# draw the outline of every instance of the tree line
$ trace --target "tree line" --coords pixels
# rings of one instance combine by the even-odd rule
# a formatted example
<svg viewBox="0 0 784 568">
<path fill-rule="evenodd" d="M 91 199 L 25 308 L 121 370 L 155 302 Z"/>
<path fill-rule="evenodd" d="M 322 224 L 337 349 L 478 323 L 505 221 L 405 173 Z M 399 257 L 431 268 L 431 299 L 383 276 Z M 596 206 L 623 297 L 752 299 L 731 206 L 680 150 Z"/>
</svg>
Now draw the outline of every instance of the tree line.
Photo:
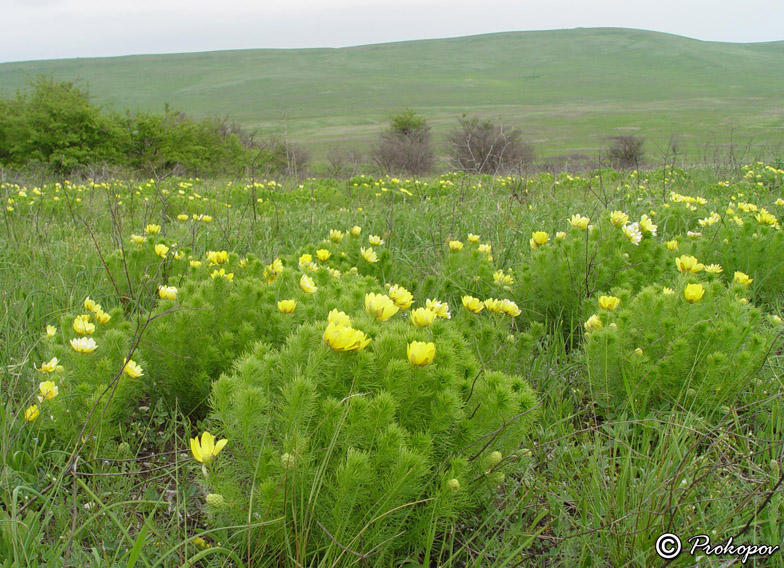
<svg viewBox="0 0 784 568">
<path fill-rule="evenodd" d="M 167 105 L 162 113 L 146 112 L 119 112 L 91 104 L 88 90 L 73 82 L 55 80 L 49 76 L 38 76 L 28 80 L 25 87 L 9 98 L 0 98 L 0 165 L 7 167 L 38 167 L 53 173 L 64 174 L 89 166 L 108 164 L 150 174 L 178 171 L 192 175 L 203 176 L 244 173 L 249 167 L 257 166 L 272 170 L 284 170 L 291 165 L 293 151 L 283 142 L 273 138 L 261 140 L 226 118 L 214 117 L 195 119 Z"/>
<path fill-rule="evenodd" d="M 88 90 L 74 82 L 56 81 L 53 77 L 41 75 L 28 80 L 26 87 L 10 98 L 0 98 L 0 166 L 16 168 L 41 168 L 54 174 L 65 174 L 99 165 L 123 168 L 149 175 L 176 173 L 198 176 L 260 174 L 301 175 L 307 173 L 308 155 L 303 148 L 274 136 L 263 138 L 222 117 L 192 118 L 166 104 L 163 113 L 116 111 L 91 104 Z M 507 127 L 501 122 L 463 115 L 447 135 L 443 158 L 450 169 L 478 173 L 520 172 L 531 165 L 535 158 L 532 146 L 524 141 L 521 130 Z M 392 117 L 370 149 L 369 159 L 380 173 L 425 175 L 434 171 L 438 160 L 428 120 L 409 108 Z M 364 165 L 361 153 L 333 146 L 327 156 L 329 175 L 351 175 Z M 642 139 L 623 139 L 614 144 L 627 155 L 615 157 L 632 165 L 638 163 L 642 153 Z"/>
</svg>

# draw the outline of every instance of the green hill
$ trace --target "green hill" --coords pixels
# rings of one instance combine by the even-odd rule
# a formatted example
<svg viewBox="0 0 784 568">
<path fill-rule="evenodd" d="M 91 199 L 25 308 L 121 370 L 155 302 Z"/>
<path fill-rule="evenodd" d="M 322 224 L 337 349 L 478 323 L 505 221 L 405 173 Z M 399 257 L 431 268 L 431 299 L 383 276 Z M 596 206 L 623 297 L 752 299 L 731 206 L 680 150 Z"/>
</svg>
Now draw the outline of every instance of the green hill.
<svg viewBox="0 0 784 568">
<path fill-rule="evenodd" d="M 512 32 L 448 39 L 414 41 L 335 49 L 255 50 L 40 61 L 0 64 L 0 95 L 8 96 L 24 83 L 26 74 L 50 73 L 59 79 L 82 79 L 98 102 L 117 108 L 161 110 L 166 102 L 192 115 L 223 114 L 264 134 L 282 131 L 284 112 L 287 135 L 322 154 L 331 142 L 361 147 L 372 140 L 391 115 L 408 106 L 429 118 L 437 134 L 450 129 L 462 113 L 503 119 L 506 124 L 519 126 L 543 154 L 589 151 L 601 145 L 603 138 L 620 133 L 639 133 L 649 139 L 651 151 L 677 134 L 690 152 L 699 152 L 703 145 L 733 141 L 737 144 L 781 144 L 784 133 L 784 42 L 745 44 L 705 42 L 667 34 L 635 30 L 604 28 L 532 32 Z"/>
</svg>

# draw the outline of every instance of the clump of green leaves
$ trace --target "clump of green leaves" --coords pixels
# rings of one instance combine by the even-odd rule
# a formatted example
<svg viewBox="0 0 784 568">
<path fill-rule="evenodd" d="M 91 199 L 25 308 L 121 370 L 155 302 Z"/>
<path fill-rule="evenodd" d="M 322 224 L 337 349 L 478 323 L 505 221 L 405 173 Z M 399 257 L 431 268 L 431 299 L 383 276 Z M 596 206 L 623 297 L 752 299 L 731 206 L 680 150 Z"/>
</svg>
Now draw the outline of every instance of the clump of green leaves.
<svg viewBox="0 0 784 568">
<path fill-rule="evenodd" d="M 530 427 L 536 396 L 522 377 L 482 371 L 464 338 L 450 321 L 440 319 L 427 328 L 416 328 L 404 319 L 380 323 L 358 314 L 352 324 L 373 338 L 369 346 L 358 352 L 335 352 L 321 339 L 326 323 L 302 324 L 279 351 L 262 342 L 213 385 L 211 420 L 231 444 L 208 479 L 210 491 L 222 495 L 228 505 L 212 511 L 226 522 L 242 522 L 250 518 L 273 523 L 255 531 L 250 541 L 256 553 L 270 556 L 294 554 L 301 563 L 334 562 L 347 553 L 336 542 L 361 553 L 373 553 L 375 562 L 390 563 L 396 554 L 416 554 L 431 546 L 434 533 L 456 521 L 461 514 L 485 501 L 513 461 L 521 435 Z M 407 360 L 407 345 L 413 341 L 433 341 L 436 351 L 433 363 L 417 367 Z"/>
<path fill-rule="evenodd" d="M 727 289 L 719 280 L 697 283 L 695 276 L 682 276 L 672 288 L 664 289 L 660 286 L 649 286 L 635 295 L 622 290 L 616 294 L 622 301 L 616 310 L 603 310 L 591 301 L 585 314 L 595 314 L 593 321 L 586 322 L 585 352 L 588 376 L 592 397 L 607 412 L 628 408 L 635 413 L 644 413 L 646 409 L 677 406 L 709 416 L 736 401 L 761 365 L 769 348 L 771 338 L 763 324 L 760 310 L 747 303 L 743 285 L 735 285 Z M 699 288 L 689 294 L 688 285 L 702 287 L 703 294 L 698 300 Z"/>
</svg>

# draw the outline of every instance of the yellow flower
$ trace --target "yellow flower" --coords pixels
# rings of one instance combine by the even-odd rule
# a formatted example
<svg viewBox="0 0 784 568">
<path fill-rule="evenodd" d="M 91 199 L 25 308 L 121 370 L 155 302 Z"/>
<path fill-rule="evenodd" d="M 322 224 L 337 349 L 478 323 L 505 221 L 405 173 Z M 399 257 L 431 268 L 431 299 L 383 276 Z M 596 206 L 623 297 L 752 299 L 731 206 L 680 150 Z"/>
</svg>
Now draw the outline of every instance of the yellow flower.
<svg viewBox="0 0 784 568">
<path fill-rule="evenodd" d="M 53 381 L 46 381 L 39 383 L 39 394 L 38 398 L 39 402 L 43 402 L 45 400 L 50 400 L 54 398 L 58 395 L 59 391 L 58 387 L 54 383 Z"/>
<path fill-rule="evenodd" d="M 341 242 L 345 234 L 341 231 L 332 229 L 329 233 L 329 237 L 333 242 L 337 243 Z"/>
<path fill-rule="evenodd" d="M 639 225 L 641 230 L 645 232 L 649 233 L 655 237 L 657 233 L 657 225 L 653 224 L 652 220 L 648 216 L 644 214 L 641 218 Z"/>
<path fill-rule="evenodd" d="M 431 324 L 435 320 L 436 316 L 435 312 L 427 308 L 418 308 L 411 311 L 410 315 L 411 321 L 415 327 L 425 327 Z"/>
<path fill-rule="evenodd" d="M 578 214 L 573 214 L 569 220 L 569 223 L 573 226 L 584 230 L 588 228 L 590 222 L 590 218 L 582 216 Z"/>
<path fill-rule="evenodd" d="M 87 335 L 92 334 L 95 330 L 95 325 L 89 321 L 90 316 L 85 314 L 86 315 L 80 315 L 75 317 L 72 327 L 73 327 L 74 331 L 82 335 Z"/>
<path fill-rule="evenodd" d="M 493 273 L 493 277 L 494 283 L 500 285 L 510 285 L 514 283 L 513 277 L 504 273 L 503 270 L 499 270 Z"/>
<path fill-rule="evenodd" d="M 208 223 L 212 221 L 212 217 L 209 215 L 208 215 L 205 214 L 200 216 L 200 220 L 206 223 Z"/>
<path fill-rule="evenodd" d="M 166 245 L 162 244 L 156 244 L 154 248 L 156 254 L 161 257 L 165 257 L 169 250 L 169 249 Z"/>
<path fill-rule="evenodd" d="M 478 246 L 479 253 L 480 252 L 484 254 L 488 254 L 488 255 L 492 253 L 492 247 L 490 244 L 484 243 Z"/>
<path fill-rule="evenodd" d="M 277 306 L 280 312 L 286 314 L 293 313 L 296 307 L 296 301 L 292 299 L 282 300 L 277 302 Z"/>
<path fill-rule="evenodd" d="M 379 236 L 375 235 L 369 235 L 368 240 L 369 244 L 373 245 L 374 246 L 379 246 L 384 244 L 384 241 Z"/>
<path fill-rule="evenodd" d="M 705 291 L 702 285 L 698 283 L 696 284 L 689 284 L 685 287 L 684 292 L 684 296 L 686 300 L 690 303 L 694 303 L 700 300 L 704 295 Z"/>
<path fill-rule="evenodd" d="M 620 298 L 612 296 L 600 296 L 598 300 L 599 307 L 606 310 L 613 310 L 617 308 L 620 303 Z"/>
<path fill-rule="evenodd" d="M 462 302 L 465 308 L 472 312 L 477 314 L 481 312 L 485 307 L 483 302 L 477 298 L 467 295 L 462 297 Z"/>
<path fill-rule="evenodd" d="M 226 438 L 216 442 L 214 436 L 207 431 L 203 432 L 200 442 L 198 437 L 190 439 L 190 444 L 193 455 L 196 460 L 206 466 L 210 464 L 227 443 Z"/>
<path fill-rule="evenodd" d="M 666 245 L 669 251 L 674 251 L 678 249 L 678 241 L 676 240 L 671 240 L 666 242 Z"/>
<path fill-rule="evenodd" d="M 308 265 L 312 263 L 312 255 L 307 253 L 304 253 L 299 257 L 298 262 L 300 268 L 303 268 L 303 266 Z"/>
<path fill-rule="evenodd" d="M 27 422 L 31 422 L 35 420 L 39 416 L 40 412 L 37 405 L 33 404 L 25 410 L 24 417 Z"/>
<path fill-rule="evenodd" d="M 715 264 L 706 265 L 704 268 L 705 272 L 713 274 L 720 274 L 723 270 L 722 266 L 718 264 L 713 263 Z"/>
<path fill-rule="evenodd" d="M 611 213 L 610 220 L 612 222 L 610 223 L 616 227 L 621 228 L 629 222 L 629 216 L 625 213 L 621 211 L 616 210 Z"/>
<path fill-rule="evenodd" d="M 202 266 L 202 262 L 198 260 L 190 260 L 189 265 L 194 268 L 199 268 Z"/>
<path fill-rule="evenodd" d="M 676 259 L 676 265 L 679 271 L 682 272 L 696 273 L 704 269 L 704 265 L 698 262 L 697 258 L 693 256 L 682 255 Z"/>
<path fill-rule="evenodd" d="M 161 226 L 156 224 L 149 224 L 144 227 L 144 232 L 149 235 L 153 235 L 158 234 L 161 230 Z"/>
<path fill-rule="evenodd" d="M 369 293 L 365 295 L 365 310 L 368 315 L 380 321 L 386 321 L 398 312 L 400 308 L 394 303 L 390 297 L 382 294 Z"/>
<path fill-rule="evenodd" d="M 351 327 L 352 324 L 349 316 L 345 313 L 336 309 L 334 309 L 329 312 L 327 319 L 328 323 L 334 323 L 342 326 Z"/>
<path fill-rule="evenodd" d="M 224 267 L 219 270 L 215 269 L 209 276 L 213 279 L 220 277 L 222 277 L 232 283 L 234 275 L 233 273 L 226 273 Z"/>
<path fill-rule="evenodd" d="M 710 216 L 702 219 L 699 219 L 698 222 L 701 226 L 705 227 L 709 227 L 720 221 L 721 221 L 721 217 L 717 212 L 713 211 Z"/>
<path fill-rule="evenodd" d="M 102 324 L 107 324 L 111 319 L 111 315 L 101 310 L 95 314 L 95 316 L 97 321 Z"/>
<path fill-rule="evenodd" d="M 675 291 L 671 288 L 666 286 L 662 288 L 662 294 L 667 295 L 671 295 L 675 294 Z"/>
<path fill-rule="evenodd" d="M 413 303 L 413 295 L 408 290 L 401 286 L 397 285 L 392 285 L 389 290 L 389 296 L 398 307 L 402 309 L 408 309 Z"/>
<path fill-rule="evenodd" d="M 544 231 L 534 231 L 530 240 L 530 245 L 533 250 L 547 243 L 549 239 L 548 233 Z"/>
<path fill-rule="evenodd" d="M 275 258 L 271 264 L 266 266 L 264 272 L 264 276 L 269 284 L 270 283 L 274 282 L 280 274 L 284 271 L 284 267 L 281 260 L 279 258 Z"/>
<path fill-rule="evenodd" d="M 57 328 L 56 327 L 51 325 L 47 325 L 46 328 L 46 336 L 47 338 L 51 338 L 55 336 L 57 332 Z"/>
<path fill-rule="evenodd" d="M 211 545 L 201 537 L 194 537 L 192 542 L 196 546 L 201 549 L 206 549 L 211 548 Z"/>
<path fill-rule="evenodd" d="M 325 249 L 320 249 L 316 251 L 317 257 L 320 261 L 324 261 L 328 260 L 331 256 L 331 254 L 329 250 Z"/>
<path fill-rule="evenodd" d="M 205 254 L 210 263 L 210 266 L 214 265 L 225 264 L 228 260 L 228 252 L 224 250 L 222 251 L 209 251 Z"/>
<path fill-rule="evenodd" d="M 496 313 L 502 313 L 501 304 L 501 300 L 492 298 L 489 298 L 484 301 L 485 306 L 489 312 Z"/>
<path fill-rule="evenodd" d="M 69 341 L 73 349 L 79 353 L 91 353 L 97 348 L 97 344 L 95 342 L 93 338 L 82 337 L 80 338 L 74 338 Z"/>
<path fill-rule="evenodd" d="M 741 284 L 745 286 L 749 286 L 754 280 L 744 273 L 739 271 L 735 271 L 733 281 L 737 283 Z"/>
<path fill-rule="evenodd" d="M 348 326 L 335 321 L 329 323 L 323 335 L 323 339 L 329 347 L 338 352 L 353 351 L 358 351 L 363 349 L 370 343 L 370 339 L 362 331 L 354 329 Z"/>
<path fill-rule="evenodd" d="M 562 231 L 558 231 L 556 234 L 556 239 L 564 239 L 566 236 L 566 232 Z"/>
<path fill-rule="evenodd" d="M 53 357 L 49 362 L 42 363 L 40 367 L 36 368 L 37 371 L 45 373 L 50 373 L 56 371 L 59 365 L 59 361 L 57 357 Z"/>
<path fill-rule="evenodd" d="M 96 312 L 101 310 L 101 305 L 96 302 L 88 297 L 84 301 L 83 305 L 85 309 L 92 312 Z"/>
<path fill-rule="evenodd" d="M 314 294 L 318 289 L 313 280 L 307 275 L 303 274 L 299 281 L 299 285 L 302 291 L 309 294 Z"/>
<path fill-rule="evenodd" d="M 429 364 L 433 361 L 436 351 L 434 342 L 425 342 L 413 341 L 407 345 L 407 355 L 409 362 L 416 366 L 424 366 Z"/>
<path fill-rule="evenodd" d="M 755 217 L 760 224 L 777 227 L 778 223 L 777 218 L 772 214 L 763 208 Z"/>
<path fill-rule="evenodd" d="M 370 263 L 374 263 L 378 261 L 378 257 L 375 251 L 371 247 L 366 249 L 363 246 L 360 250 L 362 256 L 366 261 Z"/>
<path fill-rule="evenodd" d="M 597 314 L 593 314 L 584 324 L 584 328 L 588 331 L 592 331 L 601 330 L 603 327 L 601 320 Z"/>
<path fill-rule="evenodd" d="M 477 243 L 480 239 L 480 235 L 477 235 L 472 233 L 468 233 L 468 241 L 472 243 Z"/>
<path fill-rule="evenodd" d="M 183 214 L 176 215 L 178 220 L 183 222 L 188 220 L 188 215 L 183 213 Z"/>
<path fill-rule="evenodd" d="M 362 228 L 356 225 L 352 227 L 350 231 L 351 235 L 355 236 L 359 236 L 361 233 Z M 339 242 L 342 238 L 342 237 L 336 241 Z M 331 238 L 331 233 L 330 236 Z"/>
<path fill-rule="evenodd" d="M 341 277 L 341 273 L 339 270 L 329 267 L 327 267 L 327 271 L 333 278 L 338 279 Z"/>
<path fill-rule="evenodd" d="M 521 311 L 515 302 L 507 299 L 503 299 L 500 303 L 500 308 L 503 313 L 511 317 L 516 317 L 520 315 Z"/>
<path fill-rule="evenodd" d="M 426 307 L 431 310 L 435 313 L 437 317 L 441 317 L 447 319 L 451 319 L 451 315 L 449 311 L 449 307 L 447 302 L 442 302 L 438 300 L 434 299 L 426 299 Z"/>
<path fill-rule="evenodd" d="M 127 375 L 132 378 L 138 378 L 143 375 L 143 371 L 140 365 L 135 362 L 131 360 L 124 359 L 124 363 L 123 372 Z"/>
<path fill-rule="evenodd" d="M 642 238 L 642 233 L 638 223 L 632 223 L 632 224 L 623 226 L 622 231 L 627 238 L 632 244 L 637 245 L 641 242 Z"/>
<path fill-rule="evenodd" d="M 176 287 L 172 286 L 166 286 L 161 285 L 158 288 L 160 298 L 163 299 L 176 300 L 178 291 Z"/>
<path fill-rule="evenodd" d="M 461 241 L 457 240 L 449 240 L 448 243 L 449 249 L 454 252 L 460 251 L 463 247 L 463 243 Z"/>
</svg>

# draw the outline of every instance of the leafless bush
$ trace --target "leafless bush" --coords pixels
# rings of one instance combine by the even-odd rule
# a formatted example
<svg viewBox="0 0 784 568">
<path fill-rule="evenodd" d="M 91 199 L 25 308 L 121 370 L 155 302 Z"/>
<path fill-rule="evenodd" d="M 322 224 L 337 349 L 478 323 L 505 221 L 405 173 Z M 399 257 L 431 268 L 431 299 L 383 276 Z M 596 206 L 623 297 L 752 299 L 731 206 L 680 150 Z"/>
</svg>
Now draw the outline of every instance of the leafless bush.
<svg viewBox="0 0 784 568">
<path fill-rule="evenodd" d="M 632 135 L 622 135 L 609 138 L 608 157 L 615 167 L 622 169 L 639 169 L 645 154 L 644 147 L 644 138 Z"/>
<path fill-rule="evenodd" d="M 355 150 L 347 149 L 337 147 L 333 147 L 327 152 L 328 170 L 329 177 L 337 178 L 352 177 L 357 173 L 358 167 L 362 159 L 361 153 Z"/>
<path fill-rule="evenodd" d="M 378 144 L 372 149 L 372 159 L 384 173 L 405 173 L 411 175 L 424 175 L 431 171 L 435 162 L 435 156 L 432 146 L 432 140 L 431 129 L 424 118 L 416 115 L 412 110 L 408 109 L 392 118 L 390 129 L 381 133 Z"/>
<path fill-rule="evenodd" d="M 534 148 L 522 140 L 522 132 L 518 129 L 507 130 L 501 122 L 495 123 L 489 120 L 480 120 L 477 116 L 469 118 L 464 115 L 459 120 L 459 124 L 448 136 L 450 162 L 452 166 L 464 171 L 476 173 L 495 173 L 513 171 L 520 172 L 534 161 Z"/>
</svg>

